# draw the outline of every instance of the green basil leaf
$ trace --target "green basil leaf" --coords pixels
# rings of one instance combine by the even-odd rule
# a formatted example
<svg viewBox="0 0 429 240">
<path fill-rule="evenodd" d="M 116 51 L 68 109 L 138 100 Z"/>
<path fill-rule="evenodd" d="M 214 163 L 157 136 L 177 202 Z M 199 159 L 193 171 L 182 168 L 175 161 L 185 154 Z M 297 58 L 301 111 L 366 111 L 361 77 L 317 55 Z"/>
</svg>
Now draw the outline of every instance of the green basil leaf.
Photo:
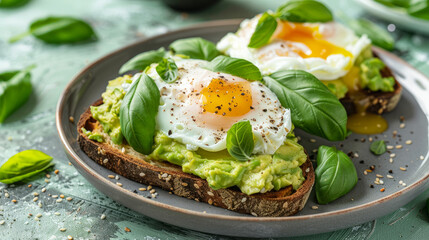
<svg viewBox="0 0 429 240">
<path fill-rule="evenodd" d="M 11 38 L 8 42 L 15 42 L 30 34 L 39 39 L 47 43 L 58 44 L 64 44 L 81 42 L 91 40 L 96 40 L 97 37 L 91 26 L 87 23 L 81 20 L 71 17 L 48 17 L 37 20 L 31 24 L 28 32 L 21 34 Z"/>
<path fill-rule="evenodd" d="M 333 16 L 330 10 L 323 4 L 317 1 L 311 0 L 290 0 L 283 5 L 278 8 L 276 12 L 276 16 L 277 16 L 282 20 L 293 22 L 328 22 L 333 20 Z"/>
<path fill-rule="evenodd" d="M 393 7 L 408 8 L 410 5 L 411 0 L 375 0 L 376 2 L 380 3 L 389 7 Z"/>
<path fill-rule="evenodd" d="M 257 25 L 248 45 L 248 47 L 253 48 L 259 48 L 263 46 L 268 43 L 272 35 L 275 31 L 277 27 L 277 20 L 270 14 L 266 12 L 261 16 L 259 20 Z"/>
<path fill-rule="evenodd" d="M 24 5 L 28 3 L 31 0 L 0 0 L 0 8 L 10 8 L 19 7 Z"/>
<path fill-rule="evenodd" d="M 200 59 L 210 61 L 212 60 L 220 54 L 216 48 L 215 44 L 209 41 L 199 37 L 195 37 L 193 38 L 180 39 L 175 41 L 169 46 L 173 53 L 187 56 L 194 59 Z"/>
<path fill-rule="evenodd" d="M 252 127 L 249 121 L 236 122 L 228 131 L 226 141 L 227 150 L 231 156 L 240 161 L 245 161 L 249 160 L 254 148 L 254 143 Z"/>
<path fill-rule="evenodd" d="M 412 1 L 412 3 L 407 10 L 408 14 L 415 17 L 426 20 L 429 20 L 429 1 L 427 0 L 414 0 L 416 1 Z"/>
<path fill-rule="evenodd" d="M 129 90 L 124 97 L 120 107 L 120 124 L 122 133 L 129 144 L 135 150 L 143 154 L 150 154 L 152 151 L 152 146 L 154 141 L 154 137 L 156 124 L 156 116 L 158 112 L 158 108 L 160 103 L 160 93 L 153 79 L 146 74 L 144 72 L 131 86 Z"/>
<path fill-rule="evenodd" d="M 376 155 L 380 155 L 386 152 L 386 145 L 384 141 L 385 140 L 377 140 L 379 141 L 374 141 L 370 146 L 370 150 Z"/>
<path fill-rule="evenodd" d="M 0 123 L 3 123 L 6 118 L 19 108 L 26 103 L 30 96 L 32 91 L 31 77 L 30 70 L 34 68 L 34 66 L 31 66 L 21 71 L 12 71 L 8 72 L 0 73 Z"/>
<path fill-rule="evenodd" d="M 171 83 L 175 82 L 178 76 L 178 68 L 173 59 L 169 58 L 163 58 L 158 64 L 156 67 L 156 70 L 158 74 L 164 82 Z"/>
<path fill-rule="evenodd" d="M 268 76 L 264 77 L 263 81 L 266 86 L 277 95 L 283 107 L 291 109 L 292 121 L 295 126 L 300 128 L 307 132 L 327 139 L 333 141 L 344 140 L 347 134 L 346 126 L 347 120 L 347 113 L 340 101 L 329 90 L 323 83 L 311 74 L 307 72 L 299 70 L 286 70 L 276 72 Z"/>
<path fill-rule="evenodd" d="M 5 163 L 0 167 L 0 181 L 6 184 L 10 184 L 16 182 L 24 180 L 27 178 L 37 174 L 54 165 L 51 162 L 53 158 L 40 151 L 36 150 L 25 150 L 13 156 Z"/>
<path fill-rule="evenodd" d="M 323 145 L 318 148 L 317 163 L 317 167 L 315 171 L 316 181 L 315 187 L 317 200 L 319 204 L 326 204 L 335 200 L 349 192 L 357 184 L 357 173 L 353 163 L 345 153 L 333 147 L 323 146 Z"/>
<path fill-rule="evenodd" d="M 384 29 L 378 26 L 372 22 L 368 20 L 364 19 L 359 19 L 355 20 L 349 19 L 349 21 L 347 21 L 347 25 L 358 35 L 361 36 L 365 34 L 371 39 L 372 43 L 387 50 L 392 50 L 394 47 L 394 40 L 392 36 Z"/>
<path fill-rule="evenodd" d="M 122 66 L 119 71 L 119 75 L 129 71 L 136 70 L 142 71 L 144 70 L 153 63 L 157 63 L 163 59 L 166 53 L 164 48 L 161 48 L 157 50 L 153 50 L 141 53 L 129 60 L 123 65 Z"/>
<path fill-rule="evenodd" d="M 262 80 L 262 76 L 260 70 L 255 65 L 248 61 L 243 59 L 235 58 L 224 56 L 218 56 L 207 64 L 205 68 L 211 71 L 215 72 L 219 72 L 226 73 L 239 77 L 243 78 L 250 81 L 258 81 Z"/>
</svg>

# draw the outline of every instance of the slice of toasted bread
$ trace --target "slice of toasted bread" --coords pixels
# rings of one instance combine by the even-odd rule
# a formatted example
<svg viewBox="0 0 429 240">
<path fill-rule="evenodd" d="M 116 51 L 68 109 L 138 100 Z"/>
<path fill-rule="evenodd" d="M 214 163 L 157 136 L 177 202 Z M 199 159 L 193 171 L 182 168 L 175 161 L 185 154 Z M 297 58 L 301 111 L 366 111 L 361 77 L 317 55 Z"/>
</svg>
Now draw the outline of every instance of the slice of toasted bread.
<svg viewBox="0 0 429 240">
<path fill-rule="evenodd" d="M 82 127 L 90 131 L 100 126 L 97 121 L 93 119 L 89 107 L 81 116 L 77 128 L 78 134 L 78 141 L 82 150 L 92 159 L 101 165 L 125 177 L 137 182 L 149 185 L 160 187 L 177 195 L 198 201 L 205 202 L 209 204 L 242 213 L 251 214 L 255 216 L 274 216 L 272 217 L 292 215 L 301 210 L 305 205 L 309 196 L 315 180 L 314 170 L 312 164 L 309 159 L 301 166 L 305 180 L 299 189 L 295 191 L 289 186 L 278 191 L 273 191 L 261 194 L 247 195 L 243 193 L 237 188 L 233 188 L 214 190 L 210 187 L 206 181 L 194 175 L 182 172 L 181 167 L 166 162 L 152 161 L 143 155 L 129 152 L 130 146 L 126 152 L 118 148 L 105 142 L 101 143 L 89 139 L 81 130 Z M 92 104 L 95 105 L 101 105 L 102 99 Z"/>
<path fill-rule="evenodd" d="M 392 111 L 398 104 L 402 94 L 402 87 L 400 83 L 396 79 L 389 68 L 387 66 L 381 70 L 381 75 L 384 77 L 392 77 L 395 79 L 394 92 L 385 92 L 379 91 L 375 92 L 368 90 L 362 90 L 356 93 L 352 97 L 349 92 L 344 98 L 340 99 L 340 101 L 346 109 L 348 116 L 357 112 L 356 104 L 365 104 L 366 110 L 368 112 L 379 114 L 386 112 Z M 375 57 L 377 55 L 374 53 Z"/>
</svg>

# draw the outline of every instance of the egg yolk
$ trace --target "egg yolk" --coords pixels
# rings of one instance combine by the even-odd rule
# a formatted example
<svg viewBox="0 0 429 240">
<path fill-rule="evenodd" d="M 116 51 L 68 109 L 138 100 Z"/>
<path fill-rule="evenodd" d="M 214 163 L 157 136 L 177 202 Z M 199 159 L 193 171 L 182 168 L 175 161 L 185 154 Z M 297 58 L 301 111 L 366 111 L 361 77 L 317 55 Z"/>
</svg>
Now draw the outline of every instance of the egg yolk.
<svg viewBox="0 0 429 240">
<path fill-rule="evenodd" d="M 203 112 L 207 112 L 217 114 L 217 115 L 234 117 L 241 116 L 249 112 L 252 108 L 252 99 L 250 83 L 246 81 L 234 82 L 228 82 L 227 80 L 220 78 L 216 79 L 212 79 L 209 85 L 207 86 L 200 92 L 201 96 Z"/>
<path fill-rule="evenodd" d="M 343 48 L 337 46 L 323 39 L 323 35 L 319 31 L 319 26 L 311 26 L 305 25 L 301 23 L 292 23 L 284 21 L 280 21 L 278 25 L 277 29 L 272 38 L 275 39 L 280 39 L 291 42 L 287 47 L 287 51 L 282 51 L 280 50 L 276 51 L 277 55 L 282 56 L 289 56 L 289 49 L 303 58 L 307 58 L 316 57 L 325 59 L 329 56 L 335 54 L 341 54 L 347 57 L 354 57 L 351 53 Z M 299 47 L 298 47 L 292 43 L 300 43 L 305 45 L 311 51 L 306 51 Z"/>
</svg>

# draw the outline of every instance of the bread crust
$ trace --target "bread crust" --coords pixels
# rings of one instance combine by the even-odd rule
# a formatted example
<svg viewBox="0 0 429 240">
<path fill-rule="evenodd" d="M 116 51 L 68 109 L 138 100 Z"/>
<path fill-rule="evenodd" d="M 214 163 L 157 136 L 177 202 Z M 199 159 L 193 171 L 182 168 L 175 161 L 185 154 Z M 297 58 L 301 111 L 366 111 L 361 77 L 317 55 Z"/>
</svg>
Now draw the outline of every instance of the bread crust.
<svg viewBox="0 0 429 240">
<path fill-rule="evenodd" d="M 206 181 L 194 175 L 182 172 L 181 167 L 165 162 L 151 161 L 147 158 L 143 158 L 128 154 L 105 142 L 101 143 L 91 140 L 82 132 L 81 128 L 84 127 L 91 132 L 98 122 L 92 117 L 89 107 L 81 116 L 77 126 L 78 136 L 78 142 L 82 150 L 92 159 L 99 164 L 112 171 L 134 181 L 145 184 L 159 187 L 176 195 L 242 213 L 251 214 L 255 216 L 266 217 L 276 217 L 292 215 L 303 209 L 308 199 L 315 180 L 314 169 L 307 154 L 307 161 L 301 166 L 305 180 L 298 190 L 295 191 L 289 186 L 278 191 L 273 191 L 261 194 L 246 195 L 240 191 L 236 187 L 225 189 L 212 190 Z M 92 105 L 100 105 L 103 100 L 99 100 Z"/>
</svg>

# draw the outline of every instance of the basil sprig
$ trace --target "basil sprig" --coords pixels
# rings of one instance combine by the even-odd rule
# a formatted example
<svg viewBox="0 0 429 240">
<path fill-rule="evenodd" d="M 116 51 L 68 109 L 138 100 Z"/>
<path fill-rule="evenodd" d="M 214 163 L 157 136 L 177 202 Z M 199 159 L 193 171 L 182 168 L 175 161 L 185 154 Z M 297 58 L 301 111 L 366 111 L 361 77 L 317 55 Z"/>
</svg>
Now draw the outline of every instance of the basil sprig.
<svg viewBox="0 0 429 240">
<path fill-rule="evenodd" d="M 216 48 L 215 44 L 209 41 L 199 37 L 192 38 L 180 39 L 173 42 L 169 47 L 171 51 L 175 54 L 184 55 L 194 59 L 198 59 L 210 61 L 212 60 L 220 54 Z"/>
<path fill-rule="evenodd" d="M 147 74 L 143 73 L 140 78 L 133 82 L 129 90 L 124 97 L 120 109 L 120 124 L 122 133 L 129 144 L 136 151 L 146 155 L 151 153 L 153 144 L 156 124 L 156 117 L 160 103 L 160 92 L 153 79 L 148 76 Z"/>
<path fill-rule="evenodd" d="M 31 76 L 30 71 L 36 66 L 30 66 L 23 70 L 19 71 L 12 71 L 0 73 L 0 123 L 4 122 L 4 120 L 20 107 L 25 104 L 30 96 L 32 91 Z"/>
<path fill-rule="evenodd" d="M 260 17 L 254 33 L 251 37 L 248 47 L 253 48 L 258 48 L 268 43 L 272 35 L 275 31 L 277 27 L 277 21 L 274 16 L 266 12 Z"/>
<path fill-rule="evenodd" d="M 231 156 L 240 161 L 246 161 L 251 158 L 251 154 L 254 148 L 254 141 L 253 136 L 252 127 L 249 121 L 242 121 L 236 123 L 229 129 L 227 133 L 226 144 L 227 150 Z"/>
<path fill-rule="evenodd" d="M 292 115 L 292 121 L 295 126 L 300 128 L 307 132 L 327 139 L 333 141 L 337 141 L 345 139 L 347 132 L 346 128 L 347 118 L 347 114 L 343 106 L 336 97 L 329 90 L 324 84 L 310 73 L 300 70 L 285 70 L 276 72 L 263 78 L 263 82 L 270 90 L 274 92 L 279 99 L 283 107 L 291 109 Z"/>
<path fill-rule="evenodd" d="M 323 146 L 323 145 L 318 148 L 317 163 L 317 167 L 315 171 L 316 179 L 316 183 L 315 187 L 317 200 L 319 204 L 326 204 L 335 200 L 349 192 L 357 184 L 357 173 L 353 163 L 345 153 L 333 147 Z"/>
<path fill-rule="evenodd" d="M 158 64 L 156 67 L 156 70 L 158 74 L 164 82 L 171 83 L 175 82 L 178 76 L 178 68 L 173 59 L 169 58 L 163 58 Z"/>
<path fill-rule="evenodd" d="M 53 158 L 46 154 L 40 151 L 36 150 L 25 150 L 13 156 L 5 163 L 0 167 L 0 182 L 7 184 L 11 184 L 20 181 L 24 180 L 43 171 L 48 168 L 55 165 L 51 162 Z"/>
<path fill-rule="evenodd" d="M 328 22 L 333 20 L 333 16 L 330 10 L 323 4 L 317 1 L 311 0 L 290 0 L 281 6 L 277 9 L 276 14 L 279 19 L 287 21 L 296 22 Z"/>
<path fill-rule="evenodd" d="M 348 19 L 347 24 L 358 36 L 367 35 L 371 40 L 374 44 L 387 50 L 393 50 L 394 46 L 394 40 L 392 36 L 384 29 L 378 26 L 369 20 L 363 19 L 352 20 L 354 19 Z"/>
<path fill-rule="evenodd" d="M 370 151 L 376 155 L 380 155 L 386 152 L 386 145 L 384 140 L 377 140 L 379 141 L 374 141 L 370 146 Z"/>
<path fill-rule="evenodd" d="M 27 36 L 31 34 L 35 37 L 47 43 L 57 44 L 61 44 L 74 43 L 91 40 L 96 40 L 97 36 L 92 28 L 89 24 L 82 20 L 76 18 L 70 17 L 47 17 L 34 21 L 30 26 L 29 31 L 23 33 L 11 38 L 9 41 L 10 43 L 18 41 Z"/>
<path fill-rule="evenodd" d="M 166 53 L 164 48 L 161 48 L 157 50 L 153 50 L 141 53 L 137 55 L 129 60 L 123 65 L 122 66 L 119 71 L 119 75 L 129 71 L 137 70 L 142 71 L 144 70 L 153 63 L 157 63 L 163 59 Z"/>
<path fill-rule="evenodd" d="M 259 81 L 263 79 L 261 73 L 257 67 L 247 60 L 225 56 L 220 55 L 207 64 L 205 67 L 207 69 L 214 72 L 218 72 L 227 73 L 239 77 L 243 78 L 249 81 Z"/>
<path fill-rule="evenodd" d="M 0 8 L 13 8 L 22 6 L 28 3 L 31 0 L 0 0 Z"/>
</svg>

